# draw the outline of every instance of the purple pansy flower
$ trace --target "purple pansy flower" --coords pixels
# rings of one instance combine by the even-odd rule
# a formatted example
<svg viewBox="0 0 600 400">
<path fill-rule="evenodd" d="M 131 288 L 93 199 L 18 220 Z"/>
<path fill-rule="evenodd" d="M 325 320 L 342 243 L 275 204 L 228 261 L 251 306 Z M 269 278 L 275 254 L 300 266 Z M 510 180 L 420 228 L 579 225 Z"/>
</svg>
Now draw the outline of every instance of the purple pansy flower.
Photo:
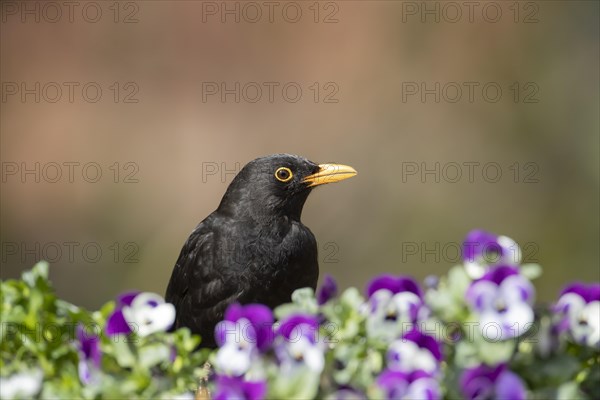
<svg viewBox="0 0 600 400">
<path fill-rule="evenodd" d="M 235 303 L 227 308 L 223 321 L 219 322 L 215 328 L 215 340 L 220 347 L 216 356 L 216 366 L 218 370 L 230 375 L 239 376 L 247 372 L 260 351 L 266 351 L 273 341 L 273 326 L 274 320 L 272 312 L 267 306 L 260 304 L 250 304 L 245 306 Z"/>
<path fill-rule="evenodd" d="M 423 300 L 421 289 L 412 278 L 400 276 L 382 275 L 372 280 L 367 287 L 368 305 L 368 312 L 366 324 L 368 336 L 386 340 L 392 340 L 397 337 L 405 330 L 412 329 L 413 324 L 428 317 L 429 311 Z"/>
<path fill-rule="evenodd" d="M 324 364 L 324 356 L 321 344 L 318 340 L 318 333 L 319 325 L 317 317 L 312 315 L 296 314 L 290 316 L 283 320 L 277 332 L 278 336 L 278 341 L 275 350 L 281 366 L 282 373 L 289 373 L 298 367 L 305 366 L 312 372 L 319 373 L 323 370 Z"/>
<path fill-rule="evenodd" d="M 526 389 L 522 380 L 514 373 L 508 370 L 504 364 L 492 367 L 483 364 L 477 367 L 465 370 L 460 379 L 460 386 L 462 394 L 467 400 L 476 399 L 495 399 L 502 400 L 506 399 L 517 400 L 522 400 L 526 399 Z"/>
<path fill-rule="evenodd" d="M 265 381 L 246 381 L 240 377 L 231 377 L 218 375 L 216 379 L 216 385 L 214 397 L 214 400 L 261 400 L 265 398 L 267 390 L 267 385 Z"/>
<path fill-rule="evenodd" d="M 472 309 L 479 317 L 479 325 L 484 337 L 496 340 L 503 340 L 519 336 L 529 329 L 534 319 L 534 313 L 531 305 L 533 301 L 535 291 L 533 286 L 524 276 L 520 275 L 516 267 L 506 266 L 497 266 L 492 268 L 476 281 L 472 282 L 466 293 L 466 299 Z"/>
<path fill-rule="evenodd" d="M 566 287 L 562 292 L 554 310 L 559 313 L 560 320 L 558 328 L 561 332 L 568 331 L 573 338 L 578 343 L 585 344 L 592 347 L 600 347 L 600 283 L 594 283 L 587 285 L 583 283 L 576 282 Z"/>
<path fill-rule="evenodd" d="M 256 345 L 256 347 L 262 351 L 266 350 L 272 342 L 273 338 L 273 328 L 274 318 L 270 308 L 261 304 L 251 304 L 243 306 L 236 302 L 228 307 L 225 313 L 224 320 L 215 327 L 215 336 L 217 343 L 221 346 L 231 338 L 227 337 L 231 334 L 243 335 L 245 340 Z M 229 323 L 236 323 L 236 330 L 232 331 L 227 329 L 233 326 Z"/>
<path fill-rule="evenodd" d="M 415 293 L 418 297 L 422 297 L 422 292 L 418 284 L 413 279 L 409 277 L 386 275 L 382 275 L 371 280 L 367 287 L 367 296 L 370 297 L 379 290 L 385 289 L 393 293 L 410 292 Z"/>
<path fill-rule="evenodd" d="M 322 286 L 318 290 L 316 295 L 319 306 L 324 304 L 337 295 L 337 284 L 334 278 L 330 275 L 326 273 Z"/>
<path fill-rule="evenodd" d="M 110 315 L 107 321 L 106 332 L 107 336 L 113 336 L 119 334 L 128 334 L 135 331 L 139 336 L 146 336 L 159 331 L 165 331 L 171 327 L 175 320 L 175 309 L 173 305 L 165 302 L 163 298 L 157 294 L 146 292 L 128 292 L 118 297 L 116 310 Z"/>
<path fill-rule="evenodd" d="M 422 371 L 415 371 L 409 374 L 397 371 L 386 370 L 379 375 L 376 381 L 377 386 L 384 392 L 385 398 L 387 400 L 412 399 L 433 400 L 441 399 L 441 391 L 439 386 L 439 382 L 430 375 Z"/>
<path fill-rule="evenodd" d="M 96 334 L 87 332 L 82 325 L 78 325 L 76 329 L 77 345 L 79 356 L 78 371 L 80 379 L 83 384 L 90 384 L 97 381 L 97 373 L 100 369 L 102 354 L 100 348 L 100 339 Z"/>
<path fill-rule="evenodd" d="M 436 341 L 434 337 L 424 334 L 417 330 L 412 330 L 403 335 L 401 339 L 398 339 L 391 343 L 387 352 L 387 367 L 391 370 L 408 374 L 415 371 L 420 370 L 430 374 L 435 374 L 439 369 L 440 363 L 442 359 L 441 347 L 440 343 Z"/>
<path fill-rule="evenodd" d="M 468 275 L 473 279 L 478 279 L 484 274 L 488 267 L 501 264 L 518 265 L 521 261 L 521 250 L 517 243 L 512 239 L 505 236 L 500 236 L 481 230 L 473 230 L 467 234 L 462 247 L 466 270 Z"/>
</svg>

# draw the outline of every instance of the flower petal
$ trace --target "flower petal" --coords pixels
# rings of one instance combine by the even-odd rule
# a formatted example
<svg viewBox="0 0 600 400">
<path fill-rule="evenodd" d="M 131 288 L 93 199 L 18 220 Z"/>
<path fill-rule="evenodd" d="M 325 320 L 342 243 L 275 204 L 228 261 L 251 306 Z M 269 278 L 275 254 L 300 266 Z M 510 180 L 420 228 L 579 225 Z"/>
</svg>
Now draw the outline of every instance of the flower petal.
<svg viewBox="0 0 600 400">
<path fill-rule="evenodd" d="M 499 285 L 508 277 L 514 275 L 518 275 L 519 272 L 517 267 L 506 265 L 500 265 L 494 267 L 487 271 L 481 279 L 481 280 L 485 280 L 493 282 Z"/>
<path fill-rule="evenodd" d="M 535 289 L 534 287 L 528 279 L 521 275 L 510 275 L 503 280 L 500 285 L 500 295 L 507 303 L 520 302 L 526 302 L 532 304 L 534 299 Z"/>
<path fill-rule="evenodd" d="M 463 243 L 463 259 L 467 262 L 474 262 L 478 260 L 490 246 L 496 245 L 499 252 L 501 247 L 495 243 L 497 243 L 497 236 L 489 232 L 482 230 L 472 230 L 467 234 Z"/>
<path fill-rule="evenodd" d="M 244 332 L 251 333 L 255 336 L 255 341 L 259 349 L 262 351 L 266 350 L 271 344 L 273 340 L 273 328 L 274 318 L 270 308 L 261 304 L 250 304 L 243 306 L 235 302 L 226 309 L 224 320 L 234 322 L 244 319 L 250 323 L 252 327 L 244 327 Z"/>
<path fill-rule="evenodd" d="M 117 305 L 119 308 L 123 306 L 130 306 L 135 297 L 141 292 L 137 291 L 129 291 L 131 292 L 126 292 L 118 296 L 117 301 Z"/>
<path fill-rule="evenodd" d="M 438 383 L 435 379 L 428 377 L 415 379 L 409 386 L 404 398 L 407 399 L 434 400 L 441 399 L 441 391 Z"/>
<path fill-rule="evenodd" d="M 501 261 L 512 265 L 516 265 L 520 264 L 522 257 L 521 249 L 516 242 L 512 239 L 506 236 L 501 236 L 497 237 L 497 242 L 500 246 L 501 250 Z"/>
<path fill-rule="evenodd" d="M 174 324 L 176 311 L 174 306 L 169 303 L 164 303 L 154 307 L 148 306 L 135 308 L 133 307 L 127 307 L 122 310 L 126 320 L 133 324 L 137 329 L 136 333 L 140 336 L 144 337 L 156 332 L 165 331 L 169 329 Z"/>
<path fill-rule="evenodd" d="M 322 305 L 337 295 L 337 284 L 334 278 L 330 274 L 326 274 L 322 285 L 317 292 L 317 300 L 319 305 Z"/>
<path fill-rule="evenodd" d="M 134 297 L 129 305 L 132 308 L 137 309 L 147 307 L 153 308 L 165 303 L 164 299 L 159 295 L 155 293 L 147 292 L 143 292 Z"/>
<path fill-rule="evenodd" d="M 383 289 L 387 289 L 393 294 L 406 291 L 411 292 L 422 298 L 422 293 L 417 283 L 411 277 L 395 276 L 386 274 L 377 277 L 370 281 L 367 287 L 367 296 L 370 297 L 379 290 Z"/>
<path fill-rule="evenodd" d="M 216 355 L 216 366 L 218 370 L 223 372 L 228 375 L 236 376 L 240 376 L 247 372 L 250 368 L 255 348 L 253 345 L 244 345 L 243 343 L 239 343 L 230 340 L 223 346 L 219 349 Z"/>
<path fill-rule="evenodd" d="M 387 355 L 387 365 L 390 370 L 403 372 L 408 374 L 417 370 L 422 370 L 428 373 L 433 374 L 438 368 L 438 364 L 431 352 L 427 349 L 419 347 L 415 342 L 398 340 L 390 345 Z"/>
<path fill-rule="evenodd" d="M 120 334 L 128 334 L 132 332 L 131 328 L 125 319 L 122 310 L 117 310 L 112 313 L 107 320 L 106 327 L 106 333 L 108 336 L 112 336 Z"/>
<path fill-rule="evenodd" d="M 485 280 L 478 280 L 480 281 L 473 282 L 468 289 L 465 295 L 466 300 L 470 304 L 472 308 L 479 312 L 491 309 L 493 306 L 494 302 L 498 296 L 498 285 L 492 282 Z"/>
<path fill-rule="evenodd" d="M 392 297 L 391 302 L 393 305 L 400 318 L 407 321 L 415 322 L 418 316 L 418 314 L 423 302 L 422 299 L 412 292 L 403 292 L 397 293 Z"/>
<path fill-rule="evenodd" d="M 428 350 L 433 356 L 437 361 L 442 361 L 441 345 L 434 337 L 425 334 L 415 329 L 405 334 L 402 339 L 414 342 L 421 348 Z"/>
<path fill-rule="evenodd" d="M 507 370 L 499 375 L 495 383 L 495 398 L 497 399 L 526 400 L 526 390 L 523 381 L 515 374 Z"/>
<path fill-rule="evenodd" d="M 316 373 L 321 373 L 324 367 L 325 360 L 323 352 L 316 346 L 307 341 L 300 341 L 296 344 L 302 344 L 302 349 L 299 350 L 303 352 L 304 361 L 305 365 L 312 371 Z M 292 344 L 293 347 L 296 343 Z"/>
<path fill-rule="evenodd" d="M 581 282 L 575 282 L 570 284 L 562 290 L 559 297 L 561 297 L 568 293 L 573 293 L 579 295 L 587 303 L 594 301 L 600 301 L 600 283 L 593 283 L 589 285 Z"/>
<path fill-rule="evenodd" d="M 495 367 L 490 367 L 484 364 L 482 364 L 476 367 L 467 369 L 462 373 L 459 382 L 462 394 L 467 400 L 482 399 L 487 399 L 495 390 L 495 382 L 499 375 L 505 370 L 505 366 L 501 364 Z"/>
<path fill-rule="evenodd" d="M 216 388 L 214 398 L 214 400 L 261 400 L 265 398 L 267 390 L 266 382 L 262 381 L 245 381 L 241 378 L 235 378 L 219 375 L 216 377 Z"/>
<path fill-rule="evenodd" d="M 586 303 L 584 297 L 580 294 L 576 292 L 567 291 L 562 294 L 554 308 L 554 312 L 560 312 L 568 314 L 577 314 L 584 308 Z"/>
<path fill-rule="evenodd" d="M 466 273 L 468 277 L 474 280 L 483 277 L 487 269 L 487 266 L 479 262 L 475 262 L 465 261 L 464 266 Z"/>
<path fill-rule="evenodd" d="M 534 320 L 534 313 L 532 308 L 526 303 L 516 303 L 508 306 L 507 311 L 503 314 L 502 325 L 504 330 L 503 334 L 503 338 L 516 337 L 520 336 L 530 329 Z"/>
<path fill-rule="evenodd" d="M 408 389 L 409 381 L 409 376 L 402 372 L 389 370 L 385 370 L 380 374 L 376 380 L 376 384 L 384 391 L 387 399 L 397 399 L 402 398 Z"/>
<path fill-rule="evenodd" d="M 302 314 L 295 314 L 297 315 L 292 315 L 281 322 L 281 325 L 278 330 L 278 334 L 282 336 L 287 340 L 291 342 L 298 340 L 303 337 L 307 337 L 311 342 L 315 343 L 317 341 L 319 324 L 317 319 L 315 316 Z"/>
<path fill-rule="evenodd" d="M 32 398 L 40 392 L 44 375 L 42 369 L 35 369 L 30 371 L 16 373 L 7 377 L 0 377 L 0 398 L 4 399 L 25 398 Z"/>
<path fill-rule="evenodd" d="M 80 358 L 87 362 L 90 362 L 93 366 L 97 368 L 100 366 L 101 361 L 100 338 L 95 334 L 91 333 L 87 333 L 83 325 L 79 324 L 76 329 L 76 334 L 78 341 L 78 346 L 80 354 Z"/>
<path fill-rule="evenodd" d="M 245 397 L 248 400 L 261 400 L 265 398 L 267 391 L 267 386 L 266 382 L 262 381 L 246 381 L 243 385 Z"/>
<path fill-rule="evenodd" d="M 245 307 L 245 316 L 253 326 L 256 333 L 256 344 L 259 349 L 263 351 L 267 349 L 271 344 L 273 340 L 273 328 L 274 318 L 271 309 L 261 304 L 251 304 L 246 306 Z"/>
<path fill-rule="evenodd" d="M 588 293 L 588 297 L 587 299 L 588 303 L 594 301 L 600 301 L 600 283 L 593 283 L 589 285 Z"/>
<path fill-rule="evenodd" d="M 587 344 L 592 347 L 600 347 L 600 301 L 591 301 L 585 308 L 582 312 L 582 318 L 586 320 L 590 329 L 590 331 L 586 339 Z"/>
<path fill-rule="evenodd" d="M 585 302 L 587 302 L 588 292 L 588 288 L 586 284 L 581 282 L 573 282 L 564 288 L 561 292 L 559 296 L 560 297 L 564 296 L 565 294 L 572 293 L 579 295 Z"/>
</svg>

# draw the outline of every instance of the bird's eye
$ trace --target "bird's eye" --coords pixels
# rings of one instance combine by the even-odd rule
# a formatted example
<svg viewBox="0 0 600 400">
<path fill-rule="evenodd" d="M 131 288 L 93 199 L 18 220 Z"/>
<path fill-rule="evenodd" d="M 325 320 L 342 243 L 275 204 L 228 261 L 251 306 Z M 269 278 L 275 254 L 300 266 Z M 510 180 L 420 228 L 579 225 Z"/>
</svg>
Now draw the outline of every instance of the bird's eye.
<svg viewBox="0 0 600 400">
<path fill-rule="evenodd" d="M 289 168 L 285 167 L 281 167 L 276 170 L 275 175 L 276 179 L 282 182 L 287 182 L 291 180 L 293 176 L 292 172 Z"/>
</svg>

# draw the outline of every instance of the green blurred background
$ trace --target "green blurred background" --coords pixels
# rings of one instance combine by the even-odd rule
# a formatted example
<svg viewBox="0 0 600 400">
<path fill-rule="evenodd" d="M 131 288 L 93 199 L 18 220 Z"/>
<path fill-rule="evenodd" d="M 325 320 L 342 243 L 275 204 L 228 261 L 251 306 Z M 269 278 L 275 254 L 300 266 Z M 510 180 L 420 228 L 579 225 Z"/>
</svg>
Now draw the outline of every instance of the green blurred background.
<svg viewBox="0 0 600 400">
<path fill-rule="evenodd" d="M 421 279 L 430 274 L 444 274 L 456 261 L 457 245 L 468 231 L 477 227 L 512 237 L 523 246 L 526 260 L 542 263 L 545 273 L 537 283 L 539 299 L 551 300 L 568 280 L 599 280 L 599 2 L 593 1 L 504 2 L 419 2 L 369 1 L 244 3 L 236 2 L 79 2 L 72 14 L 57 1 L 61 16 L 43 2 L 4 2 L 2 6 L 1 49 L 2 100 L 1 126 L 2 191 L 1 196 L 2 279 L 16 277 L 43 255 L 52 260 L 51 277 L 61 297 L 93 309 L 130 287 L 163 293 L 182 244 L 196 224 L 215 209 L 235 170 L 257 156 L 280 152 L 297 153 L 317 162 L 334 161 L 354 166 L 360 174 L 351 180 L 315 190 L 306 205 L 302 221 L 313 230 L 319 242 L 321 274 L 333 274 L 343 286 L 363 287 L 370 277 L 383 272 L 411 274 Z M 240 101 L 205 91 L 223 83 L 230 89 L 240 82 Z M 34 169 L 38 162 L 39 183 L 34 173 L 21 175 L 23 168 Z M 437 162 L 440 172 L 421 176 L 422 169 L 434 169 Z M 273 82 L 274 96 L 271 102 L 265 82 Z M 102 98 L 92 103 L 96 86 L 102 89 Z M 421 83 L 434 91 L 422 98 Z M 55 183 L 56 164 L 61 166 L 61 178 Z M 99 165 L 103 176 L 94 184 L 96 169 Z M 303 97 L 291 102 L 299 86 Z M 73 182 L 69 182 L 69 165 L 73 165 Z M 257 85 L 264 89 L 255 103 Z M 67 84 L 75 88 L 71 100 Z M 455 180 L 458 165 L 463 176 Z M 56 84 L 63 89 L 57 100 Z M 472 180 L 467 165 L 474 165 Z"/>
</svg>

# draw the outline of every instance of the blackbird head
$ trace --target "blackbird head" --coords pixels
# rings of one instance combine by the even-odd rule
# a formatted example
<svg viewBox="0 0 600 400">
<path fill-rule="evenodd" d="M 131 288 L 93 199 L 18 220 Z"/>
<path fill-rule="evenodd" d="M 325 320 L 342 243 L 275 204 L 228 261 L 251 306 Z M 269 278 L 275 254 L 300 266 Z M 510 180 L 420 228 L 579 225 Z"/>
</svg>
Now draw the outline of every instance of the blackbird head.
<svg viewBox="0 0 600 400">
<path fill-rule="evenodd" d="M 218 208 L 220 212 L 231 214 L 240 217 L 247 216 L 253 218 L 267 218 L 285 216 L 299 221 L 302 209 L 307 197 L 315 186 L 340 181 L 358 174 L 353 168 L 339 164 L 323 164 L 319 165 L 302 157 L 288 154 L 276 154 L 255 159 L 243 167 L 230 184 Z"/>
</svg>

